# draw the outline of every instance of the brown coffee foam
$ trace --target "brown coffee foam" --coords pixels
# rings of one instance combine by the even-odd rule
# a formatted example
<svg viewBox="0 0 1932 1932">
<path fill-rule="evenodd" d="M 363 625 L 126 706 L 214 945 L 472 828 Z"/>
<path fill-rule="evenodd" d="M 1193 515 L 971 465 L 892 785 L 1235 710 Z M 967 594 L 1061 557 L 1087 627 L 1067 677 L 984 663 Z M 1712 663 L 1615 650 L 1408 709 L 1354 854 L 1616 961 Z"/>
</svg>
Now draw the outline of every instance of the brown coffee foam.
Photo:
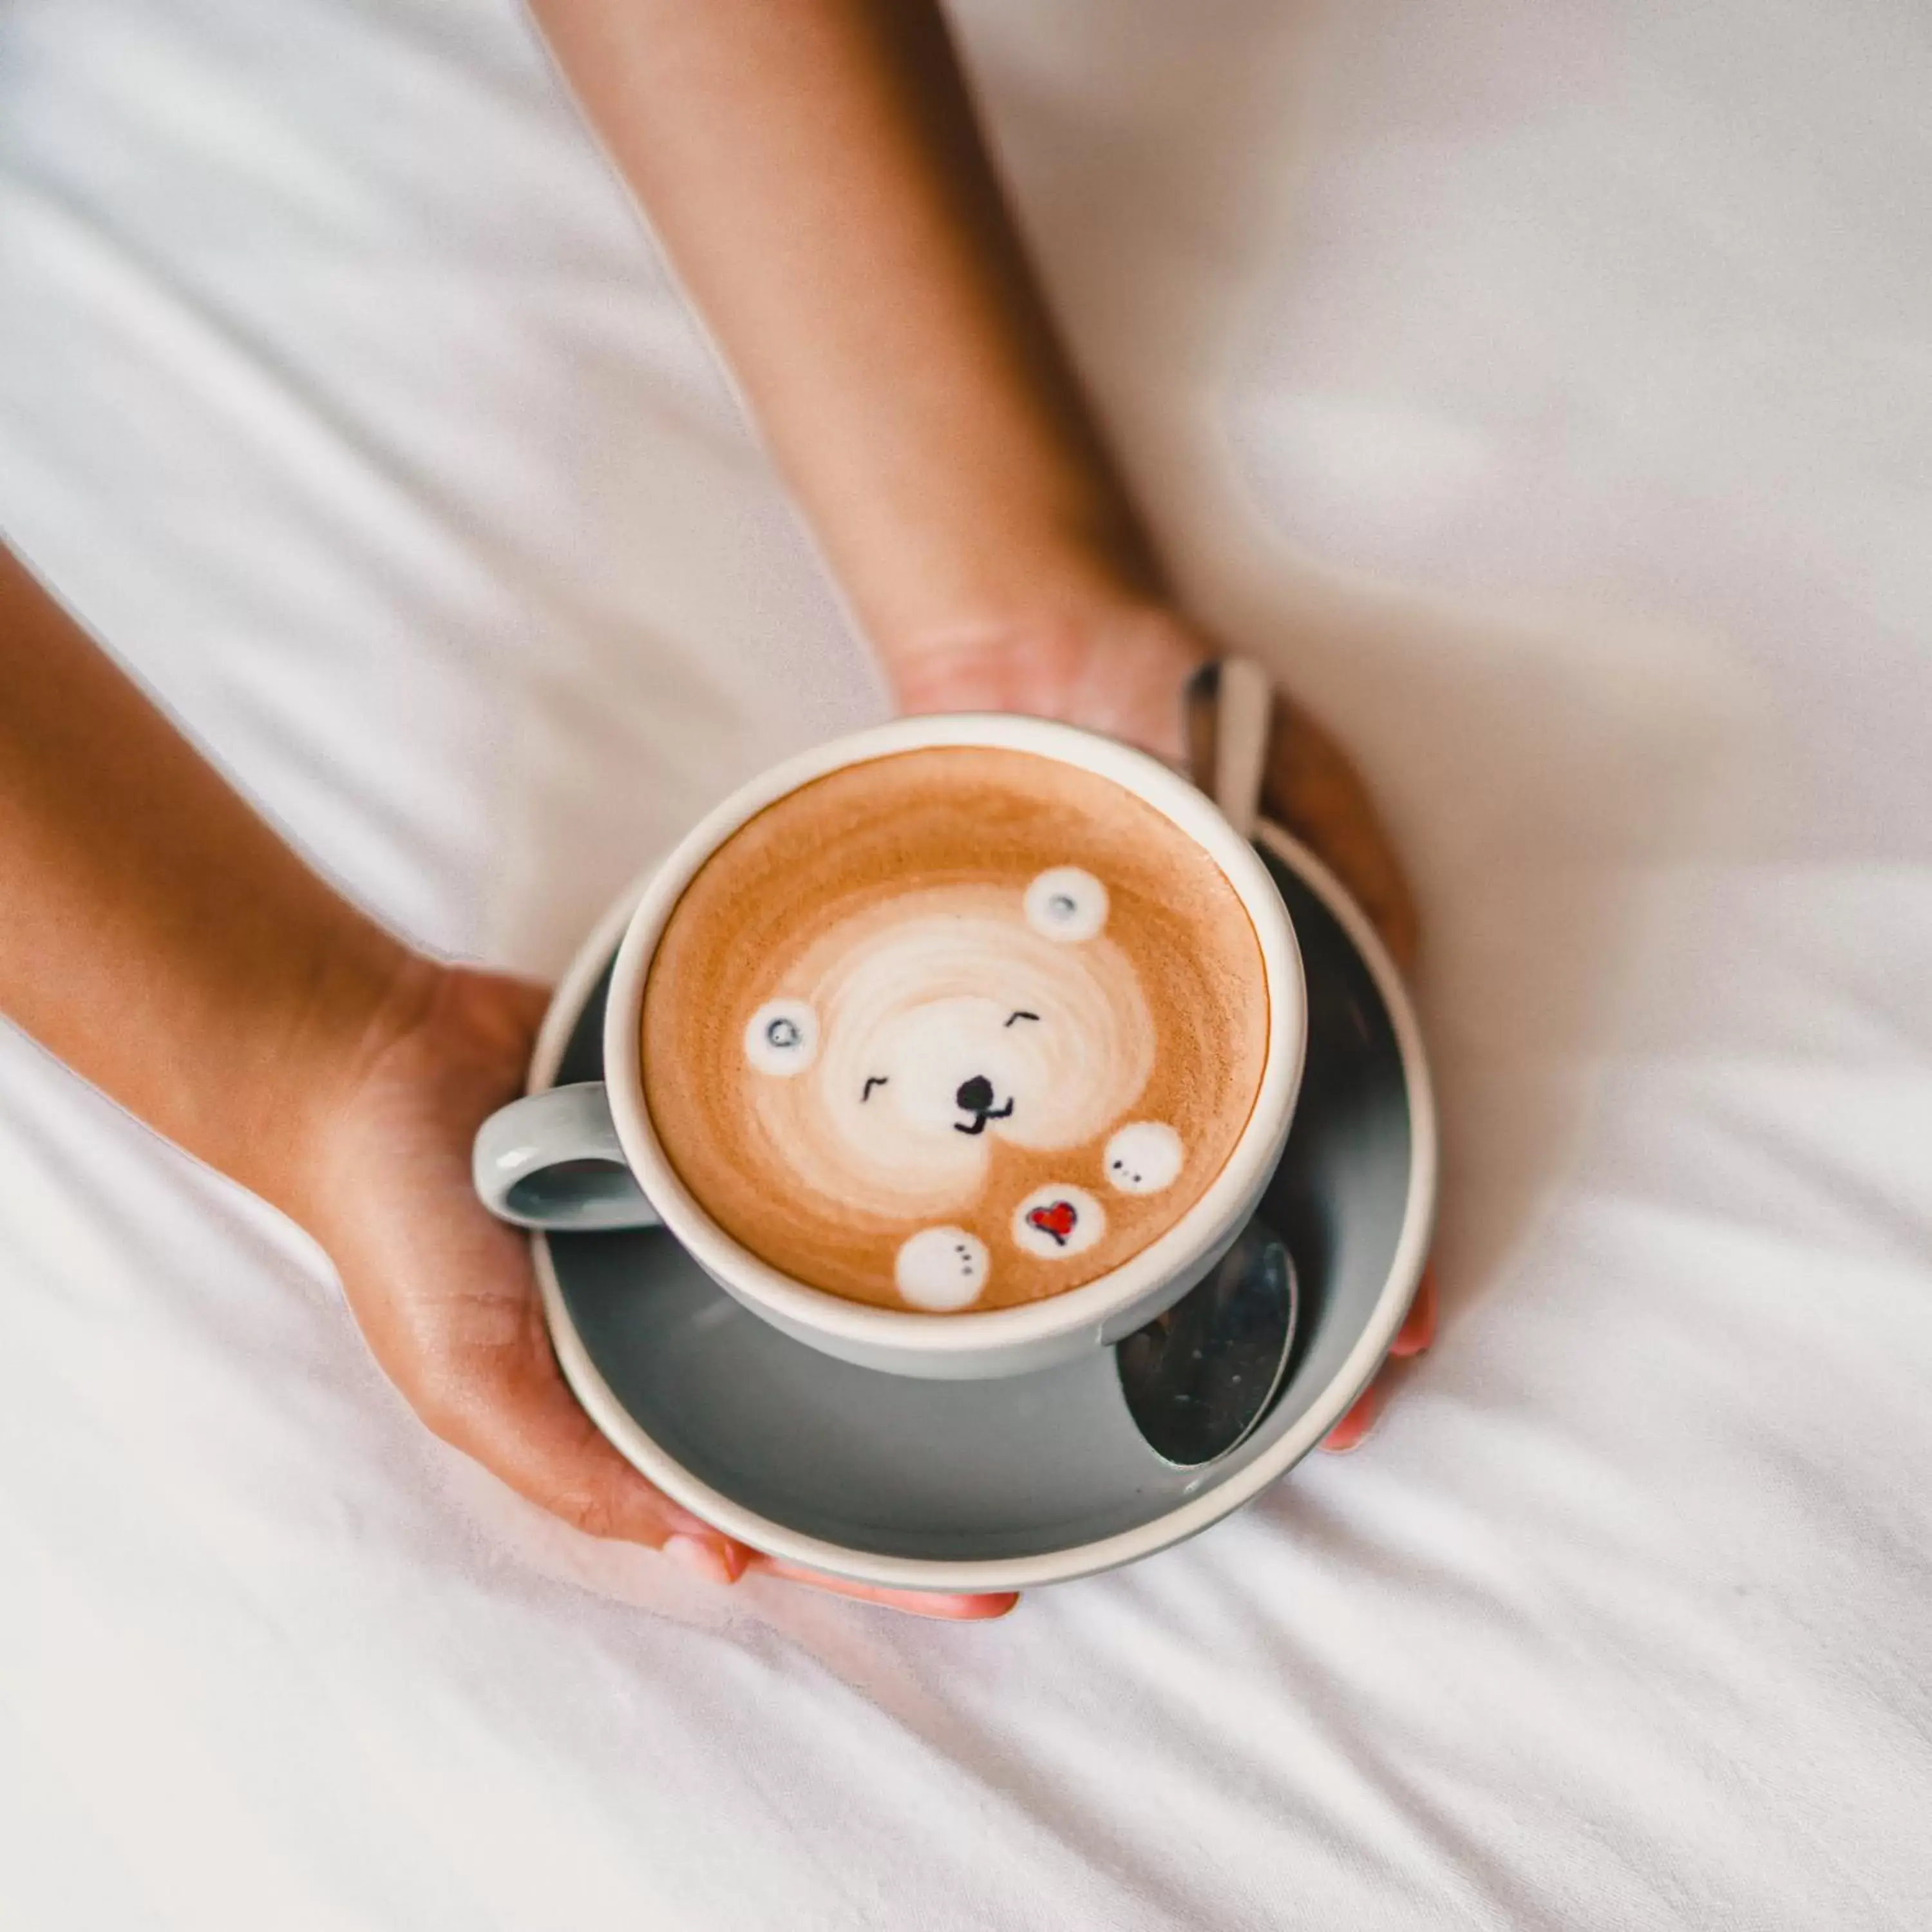
<svg viewBox="0 0 1932 1932">
<path fill-rule="evenodd" d="M 766 1000 L 797 991 L 786 981 L 813 941 L 838 921 L 917 888 L 964 884 L 1010 889 L 1016 921 L 1027 884 L 1049 867 L 1076 866 L 1100 878 L 1110 895 L 1106 936 L 1130 958 L 1156 1022 L 1154 1070 L 1133 1106 L 1082 1146 L 1040 1154 L 996 1141 L 979 1198 L 940 1218 L 976 1234 L 992 1253 L 991 1278 L 975 1310 L 1019 1305 L 1084 1285 L 1144 1249 L 1186 1212 L 1225 1164 L 1250 1114 L 1267 1051 L 1268 1012 L 1261 951 L 1241 900 L 1211 858 L 1156 809 L 1108 778 L 1032 754 L 994 748 L 941 747 L 896 754 L 832 772 L 764 808 L 703 866 L 672 910 L 647 977 L 640 1032 L 645 1100 L 660 1145 L 686 1187 L 728 1234 L 770 1264 L 806 1284 L 863 1303 L 902 1308 L 893 1273 L 898 1246 L 927 1221 L 860 1216 L 804 1191 L 760 1129 L 742 1042 L 751 1015 Z M 1107 1232 L 1095 1246 L 1064 1260 L 1030 1257 L 1012 1243 L 1010 1221 L 1022 1197 L 1050 1180 L 1084 1188 L 1103 1203 Z M 1155 1196 L 1120 1194 L 1106 1186 L 1101 1151 L 1115 1126 L 1138 1119 L 1165 1120 L 1181 1135 L 1187 1157 L 1178 1179 Z"/>
</svg>

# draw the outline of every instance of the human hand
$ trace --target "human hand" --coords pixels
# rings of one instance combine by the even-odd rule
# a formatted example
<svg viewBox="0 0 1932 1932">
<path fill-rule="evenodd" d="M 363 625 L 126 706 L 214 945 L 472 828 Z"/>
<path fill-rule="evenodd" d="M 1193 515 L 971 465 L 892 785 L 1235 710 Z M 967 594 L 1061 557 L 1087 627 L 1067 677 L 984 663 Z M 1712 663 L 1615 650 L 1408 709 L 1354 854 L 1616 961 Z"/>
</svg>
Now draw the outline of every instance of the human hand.
<svg viewBox="0 0 1932 1932">
<path fill-rule="evenodd" d="M 1132 602 L 1092 612 L 953 634 L 896 649 L 887 668 L 902 709 L 910 712 L 1006 710 L 1054 718 L 1122 739 L 1179 766 L 1186 763 L 1186 687 L 1198 670 L 1222 652 L 1176 613 L 1159 605 Z M 1360 904 L 1400 966 L 1412 965 L 1419 938 L 1413 898 L 1365 784 L 1334 740 L 1300 705 L 1276 690 L 1262 796 L 1264 814 L 1292 832 L 1327 863 Z M 1438 1303 L 1432 1274 L 1426 1272 L 1390 1352 L 1396 1358 L 1421 1354 L 1433 1341 Z M 1323 1446 L 1336 1452 L 1355 1448 L 1371 1428 L 1388 1394 L 1386 1376 L 1378 1376 L 1327 1438 Z"/>
<path fill-rule="evenodd" d="M 1178 766 L 1186 764 L 1186 686 L 1203 664 L 1225 653 L 1178 614 L 1161 606 L 1130 602 L 1099 611 L 946 636 L 896 649 L 887 668 L 901 709 L 909 712 L 1008 710 L 1055 719 L 1126 740 Z M 1303 707 L 1277 689 L 1262 799 L 1266 814 L 1294 833 L 1331 868 L 1364 908 L 1400 965 L 1412 964 L 1418 935 L 1412 896 L 1366 786 L 1334 740 Z"/>
<path fill-rule="evenodd" d="M 386 1012 L 362 1045 L 299 1191 L 298 1213 L 336 1262 L 350 1308 L 380 1365 L 426 1426 L 530 1500 L 585 1533 L 657 1549 L 716 1582 L 729 1583 L 754 1570 L 926 1616 L 964 1620 L 1001 1615 L 1013 1595 L 952 1596 L 868 1588 L 778 1562 L 735 1541 L 656 1491 L 601 1435 L 563 1382 L 550 1346 L 526 1237 L 488 1215 L 476 1198 L 470 1178 L 470 1144 L 479 1122 L 519 1090 L 548 996 L 526 982 L 410 958 Z"/>
</svg>

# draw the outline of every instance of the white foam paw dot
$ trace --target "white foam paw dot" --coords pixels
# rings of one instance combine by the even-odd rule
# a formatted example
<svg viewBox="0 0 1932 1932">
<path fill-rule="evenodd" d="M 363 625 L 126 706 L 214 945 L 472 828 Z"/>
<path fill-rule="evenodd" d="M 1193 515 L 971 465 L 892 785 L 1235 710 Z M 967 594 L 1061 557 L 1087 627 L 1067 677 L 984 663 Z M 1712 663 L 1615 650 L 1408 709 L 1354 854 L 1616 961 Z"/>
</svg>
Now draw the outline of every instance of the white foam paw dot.
<svg viewBox="0 0 1932 1932">
<path fill-rule="evenodd" d="M 1180 1136 L 1164 1122 L 1148 1121 L 1130 1124 L 1118 1130 L 1108 1142 L 1102 1157 L 1107 1179 L 1117 1190 L 1130 1194 L 1150 1194 L 1163 1190 L 1177 1178 L 1184 1162 L 1185 1152 Z"/>
<path fill-rule="evenodd" d="M 990 1273 L 990 1258 L 985 1244 L 967 1231 L 952 1226 L 936 1226 L 922 1230 L 904 1241 L 898 1251 L 895 1267 L 895 1282 L 903 1300 L 926 1312 L 951 1312 L 969 1306 L 982 1293 Z"/>
</svg>

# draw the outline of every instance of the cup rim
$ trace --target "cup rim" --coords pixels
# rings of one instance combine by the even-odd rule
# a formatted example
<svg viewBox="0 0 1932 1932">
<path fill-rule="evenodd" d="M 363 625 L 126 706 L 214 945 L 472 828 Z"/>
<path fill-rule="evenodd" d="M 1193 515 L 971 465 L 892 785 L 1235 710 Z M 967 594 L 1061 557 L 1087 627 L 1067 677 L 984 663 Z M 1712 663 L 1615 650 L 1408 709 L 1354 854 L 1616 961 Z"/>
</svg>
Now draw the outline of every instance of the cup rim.
<svg viewBox="0 0 1932 1932">
<path fill-rule="evenodd" d="M 1005 713 L 949 713 L 899 719 L 830 740 L 774 765 L 730 794 L 687 832 L 651 875 L 626 924 L 613 971 L 604 1024 L 604 1077 L 618 1137 L 640 1185 L 669 1230 L 704 1267 L 751 1306 L 792 1328 L 858 1348 L 938 1357 L 1024 1350 L 1090 1328 L 1098 1346 L 1109 1318 L 1208 1260 L 1279 1156 L 1298 1096 L 1307 1038 L 1306 991 L 1299 947 L 1280 894 L 1263 862 L 1207 796 L 1155 758 L 1070 724 Z M 1010 1308 L 938 1313 L 862 1304 L 800 1282 L 743 1246 L 716 1222 L 680 1178 L 659 1142 L 645 1100 L 639 1044 L 644 990 L 657 943 L 685 890 L 711 854 L 753 816 L 805 784 L 842 769 L 908 752 L 955 746 L 1030 752 L 1110 778 L 1158 811 L 1212 857 L 1240 899 L 1260 947 L 1268 1004 L 1268 1041 L 1250 1112 L 1227 1162 L 1189 1210 L 1152 1243 L 1095 1280 L 1044 1300 Z"/>
</svg>

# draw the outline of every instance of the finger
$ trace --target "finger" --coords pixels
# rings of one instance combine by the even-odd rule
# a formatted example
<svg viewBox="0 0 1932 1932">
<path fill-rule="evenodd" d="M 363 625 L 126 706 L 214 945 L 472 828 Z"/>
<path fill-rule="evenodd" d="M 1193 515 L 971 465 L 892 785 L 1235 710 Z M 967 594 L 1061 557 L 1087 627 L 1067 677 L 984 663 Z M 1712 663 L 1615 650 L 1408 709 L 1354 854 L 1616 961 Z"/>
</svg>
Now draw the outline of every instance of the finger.
<svg viewBox="0 0 1932 1932">
<path fill-rule="evenodd" d="M 1412 896 L 1368 790 L 1340 747 L 1309 714 L 1279 693 L 1263 795 L 1268 812 L 1328 863 L 1360 904 L 1400 967 L 1412 965 L 1418 946 L 1419 926 Z"/>
<path fill-rule="evenodd" d="M 742 1574 L 750 1552 L 654 1489 L 601 1434 L 562 1381 L 534 1302 L 524 1333 L 514 1344 L 466 1352 L 461 1386 L 427 1407 L 424 1418 L 439 1436 L 483 1466 L 524 1497 L 586 1534 L 663 1550 L 676 1538 L 674 1558 L 724 1583 L 733 1582 Z"/>
<path fill-rule="evenodd" d="M 1319 1444 L 1324 1451 L 1336 1454 L 1346 1453 L 1359 1447 L 1371 1432 L 1381 1414 L 1386 1398 L 1383 1376 L 1379 1374 Z"/>
<path fill-rule="evenodd" d="M 747 1573 L 768 1574 L 788 1582 L 930 1618 L 955 1622 L 988 1620 L 1006 1615 L 1018 1602 L 1018 1593 L 952 1594 L 886 1588 L 861 1584 L 754 1552 L 750 1555 Z"/>
<path fill-rule="evenodd" d="M 1360 1446 L 1375 1429 L 1391 1393 L 1390 1370 L 1386 1362 L 1370 1384 L 1319 1445 L 1330 1453 L 1345 1453 Z M 1432 1265 L 1424 1269 L 1406 1314 L 1389 1351 L 1389 1360 L 1415 1357 L 1424 1352 L 1434 1342 L 1438 1319 L 1438 1288 Z"/>
<path fill-rule="evenodd" d="M 1438 1320 L 1438 1292 L 1434 1270 L 1432 1266 L 1425 1268 L 1408 1312 L 1389 1351 L 1392 1358 L 1402 1358 L 1417 1356 L 1427 1351 L 1435 1340 Z"/>
</svg>

